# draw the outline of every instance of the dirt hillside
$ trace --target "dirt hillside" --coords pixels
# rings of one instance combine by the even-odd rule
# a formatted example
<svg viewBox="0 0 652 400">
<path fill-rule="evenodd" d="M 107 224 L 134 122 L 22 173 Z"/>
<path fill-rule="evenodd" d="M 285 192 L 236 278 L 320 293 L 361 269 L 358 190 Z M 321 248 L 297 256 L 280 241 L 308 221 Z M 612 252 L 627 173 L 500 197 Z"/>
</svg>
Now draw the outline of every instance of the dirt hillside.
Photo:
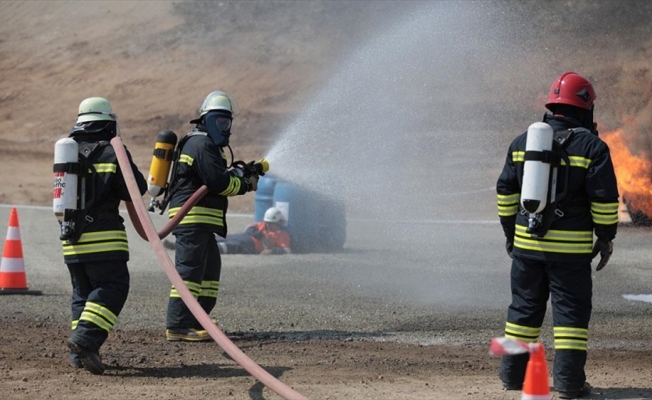
<svg viewBox="0 0 652 400">
<path fill-rule="evenodd" d="M 0 161 L 4 170 L 12 173 L 0 189 L 0 203 L 50 205 L 53 143 L 68 132 L 75 120 L 79 102 L 88 96 L 108 97 L 120 119 L 123 138 L 141 169 L 147 172 L 156 131 L 168 128 L 182 135 L 191 127 L 188 123 L 208 92 L 221 88 L 237 97 L 243 110 L 235 123 L 232 144 L 237 158 L 248 160 L 260 157 L 280 133 L 338 70 L 338 66 L 356 47 L 395 24 L 403 16 L 429 3 L 417 2 L 295 1 L 208 2 L 54 1 L 42 2 L 2 1 L 0 7 Z M 494 26 L 506 27 L 506 36 L 500 37 L 508 51 L 488 67 L 472 69 L 484 86 L 477 87 L 467 112 L 477 116 L 502 134 L 500 145 L 522 128 L 512 122 L 518 117 L 531 118 L 541 112 L 542 96 L 551 80 L 563 70 L 575 69 L 593 78 L 599 98 L 598 118 L 604 131 L 614 129 L 629 121 L 635 121 L 637 132 L 649 129 L 652 73 L 648 64 L 652 52 L 649 2 L 642 1 L 552 2 L 550 7 L 516 1 L 478 3 Z M 648 133 L 638 135 L 634 146 L 647 152 L 652 145 Z M 252 200 L 236 200 L 233 210 L 252 209 Z M 466 102 L 469 93 L 445 101 Z M 490 111 L 472 109 L 480 103 Z M 424 111 L 430 105 L 424 98 Z"/>
</svg>

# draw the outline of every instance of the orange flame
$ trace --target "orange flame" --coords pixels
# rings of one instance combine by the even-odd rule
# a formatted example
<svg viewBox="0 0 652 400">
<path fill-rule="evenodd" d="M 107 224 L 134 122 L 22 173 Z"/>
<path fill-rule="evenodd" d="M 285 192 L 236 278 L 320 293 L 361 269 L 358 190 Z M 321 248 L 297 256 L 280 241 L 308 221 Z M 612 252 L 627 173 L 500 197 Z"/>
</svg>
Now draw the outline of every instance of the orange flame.
<svg viewBox="0 0 652 400">
<path fill-rule="evenodd" d="M 613 164 L 618 182 L 618 187 L 621 198 L 625 200 L 631 212 L 639 211 L 643 212 L 647 217 L 652 217 L 652 163 L 644 157 L 632 153 L 629 148 L 632 139 L 627 137 L 623 129 L 617 129 L 617 130 L 600 135 L 604 142 L 609 146 Z"/>
</svg>

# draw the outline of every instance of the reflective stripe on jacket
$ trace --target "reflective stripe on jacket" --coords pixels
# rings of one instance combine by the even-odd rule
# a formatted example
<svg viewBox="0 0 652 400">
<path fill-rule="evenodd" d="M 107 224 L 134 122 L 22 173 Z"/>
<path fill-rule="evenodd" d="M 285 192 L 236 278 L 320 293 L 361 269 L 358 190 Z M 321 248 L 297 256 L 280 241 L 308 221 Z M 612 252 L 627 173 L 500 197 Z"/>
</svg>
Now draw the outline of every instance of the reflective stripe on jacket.
<svg viewBox="0 0 652 400">
<path fill-rule="evenodd" d="M 520 135 L 511 143 L 502 172 L 497 183 L 497 200 L 498 214 L 506 237 L 514 242 L 515 251 L 533 255 L 553 254 L 586 256 L 590 255 L 593 242 L 593 232 L 599 239 L 611 240 L 616 236 L 618 217 L 618 192 L 615 174 L 608 147 L 598 136 L 585 130 L 578 130 L 569 137 L 564 146 L 569 162 L 562 161 L 557 174 L 557 195 L 561 193 L 566 185 L 566 168 L 570 168 L 568 176 L 567 194 L 556 205 L 562 216 L 554 220 L 547 234 L 542 238 L 532 238 L 526 231 L 528 224 L 528 216 L 520 205 L 520 192 L 522 184 L 525 151 L 527 132 Z M 576 121 L 547 114 L 543 121 L 552 126 L 555 131 L 580 127 Z"/>
<path fill-rule="evenodd" d="M 173 218 L 184 204 L 201 186 L 206 185 L 209 193 L 197 203 L 181 221 L 176 229 L 198 229 L 214 232 L 225 238 L 227 231 L 225 216 L 228 206 L 227 197 L 243 194 L 247 192 L 247 186 L 240 177 L 234 176 L 228 171 L 226 157 L 222 149 L 216 146 L 205 132 L 195 129 L 189 133 L 180 151 L 179 159 L 175 166 L 176 180 L 178 184 L 171 196 L 168 213 L 168 218 Z"/>
</svg>

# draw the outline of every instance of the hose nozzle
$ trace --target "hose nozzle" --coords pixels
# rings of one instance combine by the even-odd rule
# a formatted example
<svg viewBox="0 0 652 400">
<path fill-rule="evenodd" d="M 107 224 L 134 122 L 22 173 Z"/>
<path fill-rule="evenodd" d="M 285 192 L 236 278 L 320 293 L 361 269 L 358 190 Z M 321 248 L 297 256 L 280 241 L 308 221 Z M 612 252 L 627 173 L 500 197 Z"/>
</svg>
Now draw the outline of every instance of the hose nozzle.
<svg viewBox="0 0 652 400">
<path fill-rule="evenodd" d="M 252 161 L 248 163 L 244 163 L 243 161 L 237 161 L 233 163 L 234 168 L 233 169 L 234 174 L 240 177 L 244 177 L 245 178 L 253 176 L 264 176 L 267 171 L 269 171 L 269 162 L 263 158 L 258 161 Z"/>
</svg>

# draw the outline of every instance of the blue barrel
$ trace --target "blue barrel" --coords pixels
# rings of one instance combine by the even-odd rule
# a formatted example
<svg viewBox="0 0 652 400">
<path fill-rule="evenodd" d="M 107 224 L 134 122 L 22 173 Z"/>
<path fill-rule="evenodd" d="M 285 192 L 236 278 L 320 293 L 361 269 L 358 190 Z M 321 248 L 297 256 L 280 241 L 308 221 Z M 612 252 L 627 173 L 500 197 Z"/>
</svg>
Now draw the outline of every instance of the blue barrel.
<svg viewBox="0 0 652 400">
<path fill-rule="evenodd" d="M 282 210 L 287 217 L 287 228 L 291 238 L 291 246 L 294 253 L 334 252 L 341 250 L 346 239 L 346 220 L 344 204 L 330 199 L 313 191 L 294 185 L 288 182 L 279 180 L 276 184 L 273 199 L 274 206 Z"/>
<path fill-rule="evenodd" d="M 266 175 L 259 178 L 257 190 L 255 193 L 255 206 L 254 219 L 256 223 L 262 221 L 266 210 L 273 206 L 273 199 L 276 183 L 276 179 L 268 175 Z"/>
</svg>

